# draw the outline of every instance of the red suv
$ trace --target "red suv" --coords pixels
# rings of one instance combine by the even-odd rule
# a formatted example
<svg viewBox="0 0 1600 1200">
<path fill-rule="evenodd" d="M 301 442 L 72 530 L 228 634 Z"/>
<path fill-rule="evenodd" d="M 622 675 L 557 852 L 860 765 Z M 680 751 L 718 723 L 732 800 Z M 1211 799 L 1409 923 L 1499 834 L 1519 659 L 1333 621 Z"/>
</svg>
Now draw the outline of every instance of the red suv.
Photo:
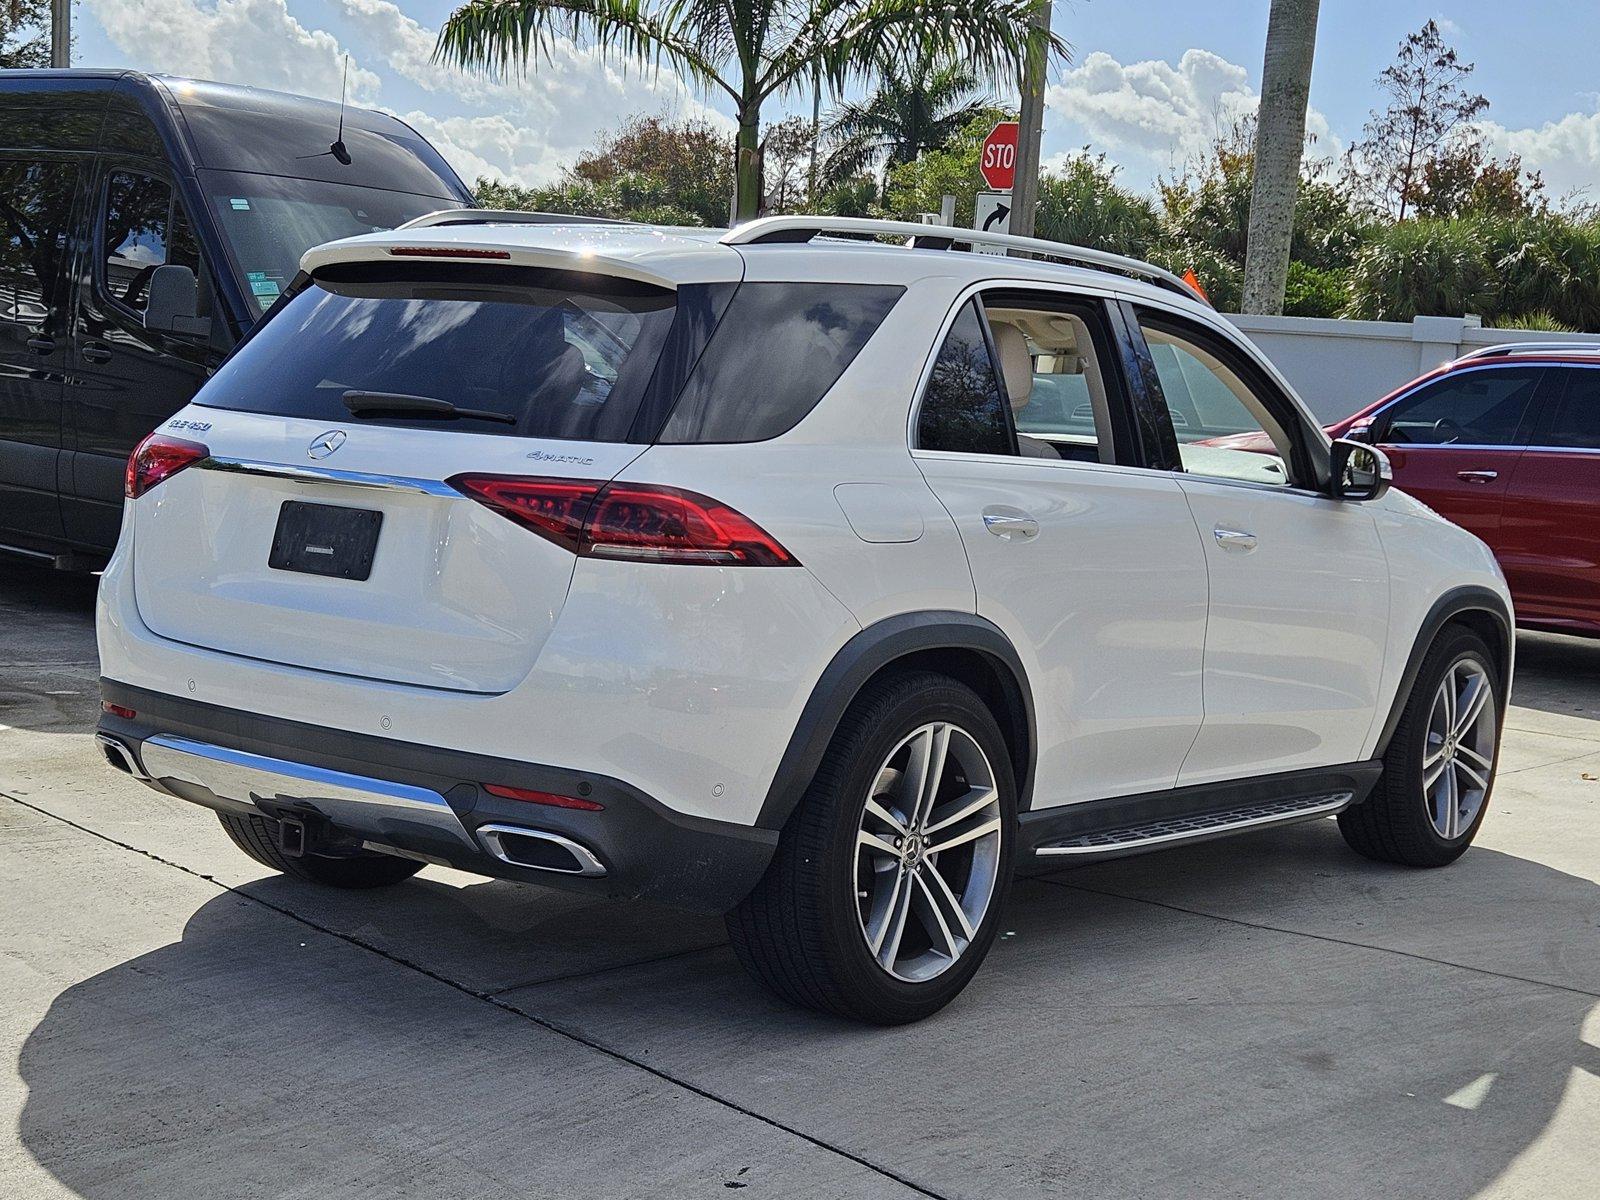
<svg viewBox="0 0 1600 1200">
<path fill-rule="evenodd" d="M 1396 485 L 1485 541 L 1497 555 L 1512 592 L 1520 626 L 1600 637 L 1600 350 L 1547 342 L 1486 347 L 1429 373 L 1329 429 L 1330 434 L 1366 440 L 1382 447 L 1392 462 Z"/>
</svg>

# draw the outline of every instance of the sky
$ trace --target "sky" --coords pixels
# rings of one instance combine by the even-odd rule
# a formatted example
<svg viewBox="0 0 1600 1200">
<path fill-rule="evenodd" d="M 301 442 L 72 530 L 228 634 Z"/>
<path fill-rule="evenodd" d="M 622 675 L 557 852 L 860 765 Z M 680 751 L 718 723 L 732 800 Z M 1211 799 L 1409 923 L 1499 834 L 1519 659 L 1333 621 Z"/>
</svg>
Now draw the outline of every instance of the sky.
<svg viewBox="0 0 1600 1200">
<path fill-rule="evenodd" d="M 728 106 L 670 74 L 604 60 L 591 48 L 564 43 L 519 81 L 496 81 L 431 63 L 435 34 L 453 6 L 446 0 L 76 0 L 76 66 L 127 66 L 261 86 L 337 99 L 344 56 L 349 54 L 351 101 L 399 114 L 431 140 L 465 179 L 487 175 L 529 184 L 547 182 L 626 114 L 668 113 L 728 122 Z M 1483 124 L 1487 140 L 1498 153 L 1520 152 L 1526 166 L 1542 171 L 1550 194 L 1600 200 L 1600 79 L 1592 49 L 1600 38 L 1600 5 L 1530 0 L 1509 11 L 1503 0 L 1323 0 L 1308 122 L 1318 154 L 1337 155 L 1355 139 L 1379 97 L 1373 82 L 1405 36 L 1431 17 L 1476 71 L 1470 83 L 1492 101 Z M 1043 148 L 1047 163 L 1086 147 L 1120 165 L 1122 182 L 1142 191 L 1177 171 L 1235 119 L 1255 109 L 1269 0 L 1055 0 L 1053 28 L 1073 45 L 1072 60 L 1052 71 Z M 784 105 L 809 112 L 809 97 L 792 97 Z"/>
</svg>

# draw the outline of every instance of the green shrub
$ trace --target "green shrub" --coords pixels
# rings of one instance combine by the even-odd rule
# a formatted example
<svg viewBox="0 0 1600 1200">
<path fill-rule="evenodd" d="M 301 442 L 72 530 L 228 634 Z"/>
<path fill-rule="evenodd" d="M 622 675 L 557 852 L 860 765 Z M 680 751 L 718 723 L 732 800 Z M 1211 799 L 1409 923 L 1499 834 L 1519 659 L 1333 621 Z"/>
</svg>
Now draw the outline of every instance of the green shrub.
<svg viewBox="0 0 1600 1200">
<path fill-rule="evenodd" d="M 1547 311 L 1536 311 L 1517 316 L 1505 317 L 1494 322 L 1492 328 L 1498 329 L 1563 333 L 1577 333 L 1578 329 L 1559 321 Z"/>
<path fill-rule="evenodd" d="M 1284 315 L 1302 317 L 1338 317 L 1344 309 L 1348 300 L 1347 285 L 1348 272 L 1342 270 L 1320 269 L 1299 261 L 1291 261 L 1289 266 L 1284 311 Z"/>
</svg>

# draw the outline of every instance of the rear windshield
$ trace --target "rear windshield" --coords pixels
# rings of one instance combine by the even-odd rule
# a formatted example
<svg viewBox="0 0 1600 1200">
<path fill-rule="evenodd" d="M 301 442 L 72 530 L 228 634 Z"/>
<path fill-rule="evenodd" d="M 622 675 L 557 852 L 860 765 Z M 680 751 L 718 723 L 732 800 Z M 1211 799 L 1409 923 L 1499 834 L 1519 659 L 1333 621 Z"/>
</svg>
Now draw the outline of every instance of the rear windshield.
<svg viewBox="0 0 1600 1200">
<path fill-rule="evenodd" d="M 673 292 L 623 280 L 524 268 L 416 264 L 401 282 L 356 266 L 317 279 L 293 297 L 244 344 L 195 398 L 200 405 L 341 423 L 350 421 L 531 437 L 626 442 L 676 311 Z M 421 398 L 488 415 L 449 417 L 373 409 L 374 394 L 397 396 L 413 407 Z M 355 418 L 350 406 L 366 402 L 369 410 Z"/>
</svg>

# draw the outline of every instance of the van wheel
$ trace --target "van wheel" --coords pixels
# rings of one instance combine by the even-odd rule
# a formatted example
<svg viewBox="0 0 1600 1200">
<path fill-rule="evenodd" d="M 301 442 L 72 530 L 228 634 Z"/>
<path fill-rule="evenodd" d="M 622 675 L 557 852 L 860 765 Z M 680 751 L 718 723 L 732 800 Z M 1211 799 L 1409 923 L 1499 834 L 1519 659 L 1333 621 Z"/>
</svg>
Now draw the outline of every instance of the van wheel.
<svg viewBox="0 0 1600 1200">
<path fill-rule="evenodd" d="M 284 854 L 279 845 L 277 833 L 278 822 L 262 816 L 218 813 L 220 823 L 235 845 L 258 863 L 288 875 L 327 886 L 349 889 L 371 889 L 399 883 L 417 873 L 423 864 L 415 861 L 381 853 L 366 852 L 345 856 L 302 855 L 297 857 Z"/>
<path fill-rule="evenodd" d="M 968 984 L 991 946 L 1010 883 L 1017 820 L 1015 786 L 1006 744 L 994 717 L 973 690 L 941 674 L 914 672 L 887 678 L 866 688 L 846 713 L 806 794 L 783 830 L 774 859 L 757 887 L 726 919 L 733 948 L 746 970 L 780 997 L 798 1005 L 878 1024 L 897 1024 L 925 1018 L 951 1001 Z"/>
<path fill-rule="evenodd" d="M 1369 859 L 1420 867 L 1440 867 L 1456 860 L 1470 845 L 1486 813 L 1494 780 L 1499 740 L 1499 678 L 1488 648 L 1482 638 L 1463 627 L 1448 628 L 1428 652 L 1384 758 L 1384 771 L 1370 799 L 1340 814 L 1337 822 L 1346 841 L 1356 851 Z"/>
</svg>

